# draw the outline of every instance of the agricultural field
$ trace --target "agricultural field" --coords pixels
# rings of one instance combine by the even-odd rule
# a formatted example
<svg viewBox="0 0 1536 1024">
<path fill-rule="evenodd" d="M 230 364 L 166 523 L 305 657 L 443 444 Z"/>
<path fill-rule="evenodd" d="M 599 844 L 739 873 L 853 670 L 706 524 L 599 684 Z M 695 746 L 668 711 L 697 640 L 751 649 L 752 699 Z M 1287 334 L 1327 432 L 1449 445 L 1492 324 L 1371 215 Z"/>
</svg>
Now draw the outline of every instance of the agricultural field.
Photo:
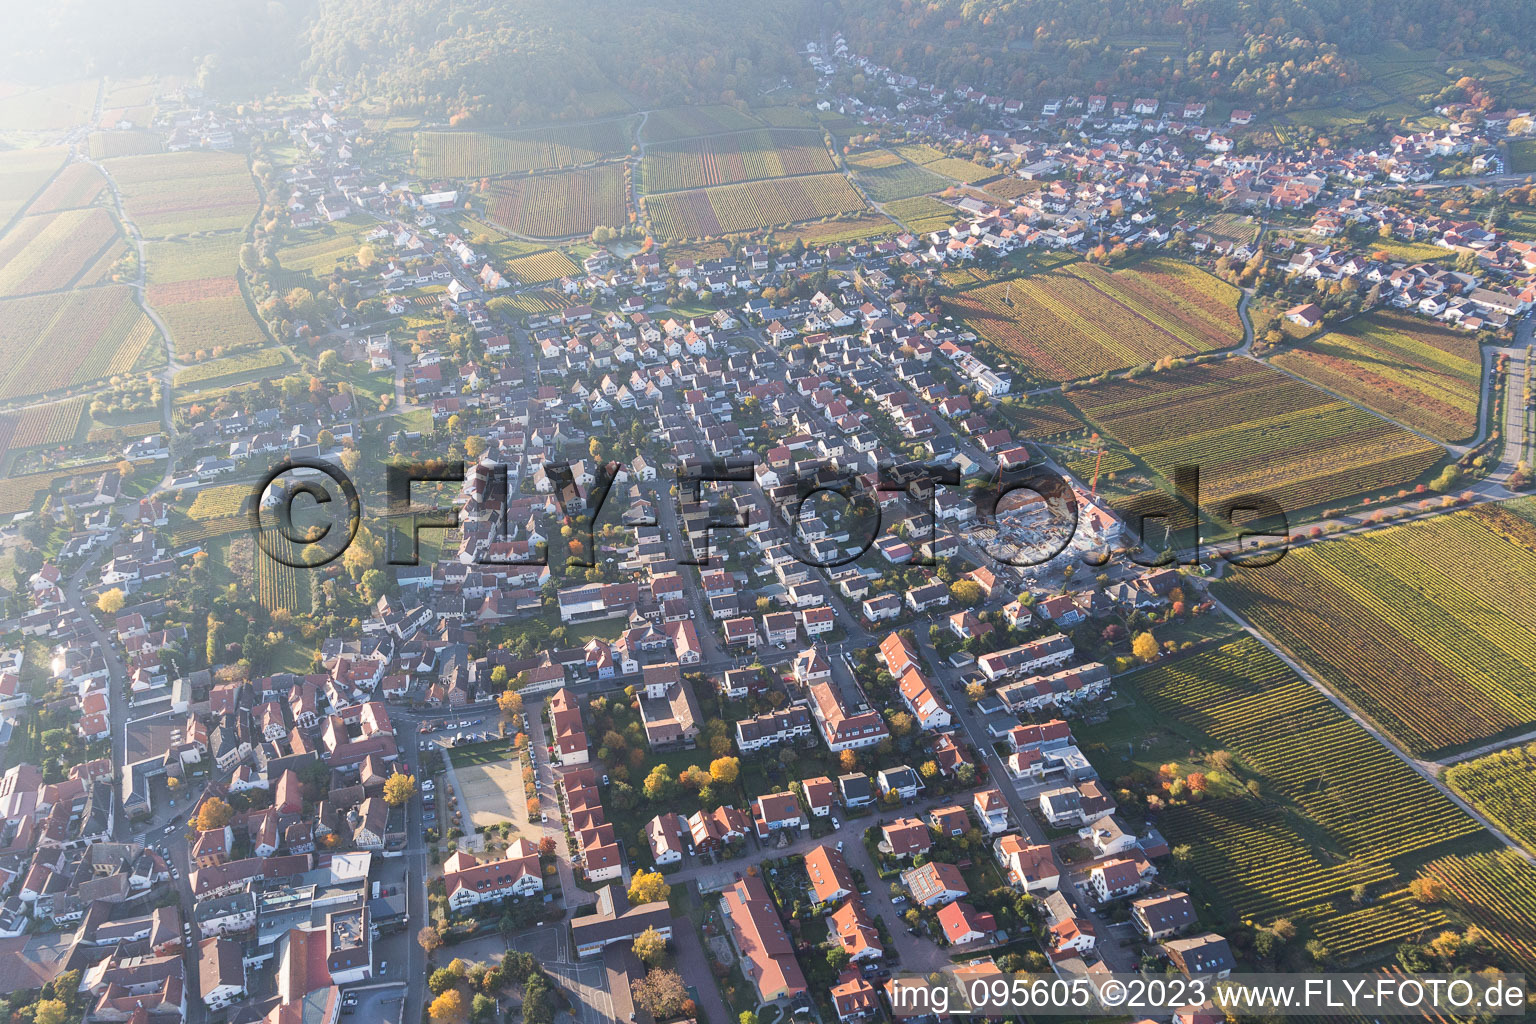
<svg viewBox="0 0 1536 1024">
<path fill-rule="evenodd" d="M 570 304 L 562 292 L 547 288 L 521 292 L 514 296 L 496 295 L 487 300 L 487 307 L 504 315 L 513 316 L 540 314 L 564 308 Z"/>
<path fill-rule="evenodd" d="M 668 192 L 791 175 L 831 172 L 835 167 L 818 130 L 760 129 L 649 146 L 641 165 L 639 189 L 647 193 Z"/>
<path fill-rule="evenodd" d="M 159 136 L 148 131 L 114 131 L 108 132 L 99 131 L 91 133 L 88 139 L 89 156 L 98 160 L 120 157 L 156 154 L 161 153 L 163 149 Z"/>
<path fill-rule="evenodd" d="M 1440 460 L 1444 451 L 1433 443 L 1265 365 L 1244 359 L 1230 359 L 1076 387 L 1067 397 L 1108 440 L 1117 441 L 1168 481 L 1178 466 L 1199 466 L 1201 502 L 1207 506 L 1254 491 L 1271 495 L 1288 513 L 1414 481 Z"/>
<path fill-rule="evenodd" d="M 628 223 L 624 168 L 617 163 L 590 168 L 505 180 L 494 183 L 488 198 L 488 215 L 493 222 L 517 234 L 541 238 L 559 238 L 589 234 L 598 226 L 620 227 Z"/>
<path fill-rule="evenodd" d="M 650 111 L 640 130 L 646 142 L 652 144 L 699 136 L 748 130 L 762 125 L 760 121 L 729 106 L 717 105 L 687 106 Z"/>
<path fill-rule="evenodd" d="M 0 400 L 41 393 L 74 386 L 128 371 L 137 365 L 157 331 L 135 302 L 131 290 L 124 286 L 115 286 L 0 301 Z"/>
<path fill-rule="evenodd" d="M 26 86 L 10 83 L 0 84 L 0 131 L 57 133 L 89 120 L 95 104 L 99 82 L 94 77 L 45 86 Z"/>
<path fill-rule="evenodd" d="M 1197 233 L 1208 236 L 1215 241 L 1229 246 L 1250 245 L 1256 240 L 1258 233 L 1258 224 L 1249 217 L 1244 215 L 1226 213 L 1215 216 L 1199 226 Z"/>
<path fill-rule="evenodd" d="M 984 192 L 991 197 L 1009 202 L 1016 201 L 1027 195 L 1045 187 L 1046 182 L 1039 180 L 1030 180 L 1010 175 L 1006 175 L 985 185 Z"/>
<path fill-rule="evenodd" d="M 875 167 L 853 166 L 853 178 L 866 192 L 871 200 L 878 203 L 910 199 L 943 190 L 951 185 L 951 181 L 927 169 L 898 159 L 895 163 Z"/>
<path fill-rule="evenodd" d="M 412 166 L 416 174 L 433 178 L 482 178 L 575 166 L 627 155 L 634 143 L 635 118 L 620 118 L 606 121 L 505 132 L 461 131 L 422 131 L 412 137 Z"/>
<path fill-rule="evenodd" d="M 230 233 L 147 243 L 147 302 L 165 321 L 172 334 L 172 344 L 178 353 L 188 354 L 220 347 L 227 349 L 266 342 L 265 333 L 246 305 L 236 277 L 241 236 Z"/>
<path fill-rule="evenodd" d="M 120 188 L 128 215 L 147 238 L 164 238 L 196 231 L 213 231 L 245 228 L 257 210 L 259 197 L 244 156 L 236 153 L 186 151 L 174 153 L 116 158 L 107 163 L 107 169 Z"/>
<path fill-rule="evenodd" d="M 1510 140 L 1507 144 L 1508 160 L 1508 172 L 1513 173 L 1527 173 L 1536 171 L 1536 139 L 1527 138 Z"/>
<path fill-rule="evenodd" d="M 40 472 L 13 476 L 0 480 L 0 515 L 11 515 L 31 509 L 45 493 L 51 491 L 60 483 L 78 477 L 99 477 L 102 472 L 110 468 L 110 464 L 97 464 L 92 466 Z"/>
<path fill-rule="evenodd" d="M 268 348 L 241 352 L 235 355 L 213 359 L 177 370 L 173 378 L 174 387 L 205 385 L 209 382 L 216 381 L 227 383 L 229 378 L 244 377 L 260 371 L 260 376 L 266 378 L 271 376 L 272 372 L 288 366 L 291 361 L 282 349 Z"/>
<path fill-rule="evenodd" d="M 298 560 L 299 545 L 290 541 L 278 531 L 273 531 L 267 536 L 285 561 L 280 562 L 269 555 L 258 546 L 253 556 L 256 567 L 258 600 L 268 611 L 286 610 L 297 615 L 311 611 L 310 590 L 310 571 L 296 568 L 286 563 Z"/>
<path fill-rule="evenodd" d="M 91 208 L 25 217 L 0 239 L 0 296 L 10 297 L 62 290 L 72 286 L 109 251 L 115 251 L 119 236 L 117 223 L 105 209 Z"/>
<path fill-rule="evenodd" d="M 1444 924 L 1442 914 L 1405 898 L 1407 881 L 1394 865 L 1401 857 L 1430 856 L 1439 847 L 1483 832 L 1480 826 L 1254 639 L 1244 636 L 1216 648 L 1170 660 L 1134 675 L 1134 686 L 1158 716 L 1201 735 L 1236 758 L 1242 773 L 1258 780 L 1260 799 L 1230 797 L 1171 808 L 1160 821 L 1171 843 L 1190 843 L 1195 868 L 1242 919 L 1266 924 L 1281 916 L 1313 930 L 1335 956 L 1352 957 Z M 1365 909 L 1353 910 L 1348 891 L 1360 883 L 1369 887 L 1376 900 Z"/>
<path fill-rule="evenodd" d="M 28 150 L 0 151 L 0 226 L 5 224 L 30 203 L 64 165 L 68 152 L 62 146 Z"/>
<path fill-rule="evenodd" d="M 247 501 L 250 497 L 250 489 L 243 485 L 234 484 L 207 488 L 199 491 L 186 511 L 187 516 L 196 521 L 213 520 L 238 515 L 242 515 Z"/>
<path fill-rule="evenodd" d="M 1492 944 L 1518 968 L 1528 973 L 1536 972 L 1536 869 L 1515 850 L 1502 849 L 1470 856 L 1442 858 L 1428 865 L 1424 874 L 1441 882 L 1447 892 L 1447 903 L 1486 931 Z"/>
<path fill-rule="evenodd" d="M 1445 773 L 1445 781 L 1508 834 L 1536 853 L 1536 743 L 1508 748 L 1480 758 L 1451 765 Z"/>
<path fill-rule="evenodd" d="M 1243 336 L 1236 310 L 1238 289 L 1187 265 L 1167 259 L 1154 259 L 1114 272 L 1082 263 L 1069 264 L 1042 274 L 1030 275 L 963 291 L 946 299 L 949 309 L 967 322 L 983 340 L 1005 352 L 1035 379 L 1054 382 L 1076 380 L 1170 356 L 1184 356 L 1237 344 Z"/>
<path fill-rule="evenodd" d="M 814 221 L 776 230 L 770 235 L 774 244 L 791 244 L 797 239 L 808 245 L 827 245 L 876 238 L 895 234 L 900 228 L 888 219 L 875 213 L 866 213 L 834 218 L 826 221 Z"/>
<path fill-rule="evenodd" d="M 504 269 L 525 284 L 541 284 L 578 273 L 579 269 L 576 264 L 563 253 L 557 250 L 546 250 L 509 260 Z"/>
<path fill-rule="evenodd" d="M 28 210 L 30 214 L 54 213 L 64 210 L 78 209 L 92 205 L 105 190 L 106 182 L 100 172 L 91 164 L 79 162 L 67 165 L 48 185 Z"/>
<path fill-rule="evenodd" d="M 1292 550 L 1274 566 L 1241 571 L 1216 586 L 1223 599 L 1416 754 L 1429 754 L 1527 730 L 1536 720 L 1536 593 L 1527 583 L 1536 571 L 1536 506 L 1526 499 L 1504 505 L 1489 505 Z"/>
<path fill-rule="evenodd" d="M 87 403 L 85 395 L 58 402 L 35 406 L 0 416 L 0 451 L 12 451 L 31 447 L 57 445 L 72 441 L 78 434 Z"/>
<path fill-rule="evenodd" d="M 934 173 L 969 184 L 995 177 L 999 172 L 995 169 L 983 166 L 965 159 L 951 157 L 934 147 L 924 144 L 912 144 L 896 147 L 895 152 L 905 159 Z"/>
<path fill-rule="evenodd" d="M 882 203 L 885 212 L 900 221 L 913 233 L 924 234 L 947 229 L 959 216 L 956 210 L 937 200 L 924 196 Z"/>
<path fill-rule="evenodd" d="M 1347 322 L 1339 330 L 1313 338 L 1271 358 L 1272 363 L 1442 441 L 1460 441 L 1476 434 L 1481 382 L 1482 357 L 1477 337 L 1467 332 L 1397 313 L 1379 312 Z"/>
<path fill-rule="evenodd" d="M 659 235 L 666 238 L 685 238 L 754 231 L 782 224 L 813 220 L 832 215 L 865 210 L 865 204 L 841 174 L 821 174 L 754 182 L 645 197 L 643 201 Z"/>
<path fill-rule="evenodd" d="M 277 262 L 287 271 L 309 275 L 317 281 L 333 272 L 340 264 L 353 273 L 359 268 L 355 258 L 362 244 L 360 237 L 363 221 L 343 219 L 332 223 L 300 231 L 290 231 L 285 235 L 284 244 L 276 253 Z M 238 259 L 238 243 L 233 247 Z"/>
</svg>

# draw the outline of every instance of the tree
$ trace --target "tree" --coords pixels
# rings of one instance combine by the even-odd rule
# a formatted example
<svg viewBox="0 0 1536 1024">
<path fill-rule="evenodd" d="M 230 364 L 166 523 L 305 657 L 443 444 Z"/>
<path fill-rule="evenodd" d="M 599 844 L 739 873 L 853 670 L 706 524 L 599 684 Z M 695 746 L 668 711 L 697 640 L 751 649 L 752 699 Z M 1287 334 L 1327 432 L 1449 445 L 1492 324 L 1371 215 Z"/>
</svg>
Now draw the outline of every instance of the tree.
<svg viewBox="0 0 1536 1024">
<path fill-rule="evenodd" d="M 551 836 L 546 835 L 540 839 L 538 849 L 541 857 L 553 857 L 557 851 L 557 845 L 555 839 Z"/>
<path fill-rule="evenodd" d="M 125 606 L 125 597 L 123 591 L 119 588 L 114 587 L 100 594 L 97 601 L 97 608 L 107 615 L 115 615 Z"/>
<path fill-rule="evenodd" d="M 451 988 L 434 998 L 428 1010 L 431 1018 L 444 1024 L 461 1024 L 466 1018 L 466 1010 L 463 997 L 458 988 Z"/>
<path fill-rule="evenodd" d="M 483 993 L 476 993 L 473 997 L 471 1005 L 471 1019 L 478 1021 L 489 1021 L 493 1019 L 497 1005 L 494 999 Z"/>
<path fill-rule="evenodd" d="M 632 982 L 632 989 L 635 1002 L 655 1018 L 661 1020 L 680 1015 L 688 998 L 686 988 L 680 975 L 674 971 L 662 969 L 651 969 L 645 977 Z"/>
<path fill-rule="evenodd" d="M 318 356 L 318 368 L 321 375 L 333 376 L 340 366 L 340 359 L 338 353 L 333 349 L 326 349 Z"/>
<path fill-rule="evenodd" d="M 383 571 L 375 568 L 364 572 L 360 581 L 362 596 L 367 603 L 372 604 L 384 593 L 388 585 L 388 578 Z"/>
<path fill-rule="evenodd" d="M 197 826 L 199 830 L 206 831 L 223 828 L 229 824 L 234 814 L 233 808 L 225 801 L 219 797 L 213 796 L 204 801 L 200 809 L 197 820 Z"/>
<path fill-rule="evenodd" d="M 960 579 L 950 584 L 949 591 L 952 600 L 963 607 L 974 607 L 982 601 L 984 595 L 982 589 L 978 583 L 969 579 Z"/>
<path fill-rule="evenodd" d="M 448 967 L 444 967 L 433 971 L 428 978 L 428 986 L 433 995 L 439 995 L 457 986 L 461 979 L 457 972 Z"/>
<path fill-rule="evenodd" d="M 666 901 L 670 894 L 670 886 L 659 871 L 648 872 L 642 869 L 633 874 L 628 894 L 631 904 L 637 905 Z"/>
<path fill-rule="evenodd" d="M 734 783 L 738 779 L 740 764 L 739 759 L 735 757 L 721 757 L 713 760 L 710 765 L 709 772 L 710 779 L 716 784 L 727 785 Z"/>
<path fill-rule="evenodd" d="M 509 719 L 513 718 L 521 712 L 523 707 L 523 700 L 521 694 L 514 690 L 504 690 L 497 698 L 498 708 L 503 715 Z"/>
<path fill-rule="evenodd" d="M 429 957 L 439 948 L 443 945 L 443 937 L 436 927 L 430 925 L 422 927 L 418 932 L 417 937 L 418 945 L 424 950 Z"/>
<path fill-rule="evenodd" d="M 666 939 L 653 927 L 649 927 L 635 938 L 632 948 L 637 957 L 649 967 L 659 966 L 664 960 L 666 955 Z"/>
<path fill-rule="evenodd" d="M 1418 902 L 1429 904 L 1440 902 L 1444 894 L 1444 886 L 1440 880 L 1429 876 L 1422 876 L 1412 880 L 1409 884 L 1409 892 Z"/>
<path fill-rule="evenodd" d="M 376 262 L 376 254 L 373 246 L 365 244 L 358 249 L 356 256 L 357 263 L 361 269 L 366 270 L 370 269 Z"/>
<path fill-rule="evenodd" d="M 759 1024 L 757 1015 L 751 1011 L 742 1011 L 739 1015 L 738 1020 L 738 1024 Z"/>
<path fill-rule="evenodd" d="M 1136 658 L 1144 662 L 1151 662 L 1157 658 L 1159 651 L 1158 642 L 1150 631 L 1143 631 L 1134 637 L 1132 645 L 1132 652 Z"/>
<path fill-rule="evenodd" d="M 396 772 L 386 782 L 384 788 L 384 798 L 387 804 L 393 807 L 403 806 L 416 793 L 416 784 L 413 776 Z"/>
<path fill-rule="evenodd" d="M 478 461 L 488 448 L 488 444 L 485 439 L 477 435 L 470 435 L 464 439 L 464 448 L 467 459 L 471 461 Z"/>
<path fill-rule="evenodd" d="M 35 1024 L 65 1024 L 70 1018 L 70 1012 L 68 1006 L 62 999 L 40 999 L 34 1006 L 34 1018 Z"/>
</svg>

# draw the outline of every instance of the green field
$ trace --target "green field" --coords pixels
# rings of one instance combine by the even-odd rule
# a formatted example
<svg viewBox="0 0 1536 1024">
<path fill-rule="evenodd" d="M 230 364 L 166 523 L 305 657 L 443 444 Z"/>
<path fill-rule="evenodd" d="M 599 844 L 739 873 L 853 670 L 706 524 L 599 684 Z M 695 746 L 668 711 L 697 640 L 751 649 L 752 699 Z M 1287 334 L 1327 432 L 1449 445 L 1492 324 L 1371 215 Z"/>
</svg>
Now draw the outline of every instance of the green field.
<svg viewBox="0 0 1536 1024">
<path fill-rule="evenodd" d="M 108 172 L 119 185 L 127 212 L 147 238 L 164 238 L 196 231 L 213 231 L 245 228 L 257 211 L 258 195 L 244 155 L 224 152 L 185 151 L 174 153 L 116 158 L 107 162 Z"/>
<path fill-rule="evenodd" d="M 583 124 L 504 132 L 462 131 L 423 131 L 412 136 L 412 162 L 416 173 L 427 177 L 466 178 L 495 177 L 578 165 L 627 155 L 634 142 L 635 118 L 620 118 Z"/>
<path fill-rule="evenodd" d="M 949 225 L 959 218 L 958 212 L 942 202 L 925 196 L 883 203 L 885 212 L 899 220 L 912 232 L 922 234 L 947 229 Z"/>
</svg>

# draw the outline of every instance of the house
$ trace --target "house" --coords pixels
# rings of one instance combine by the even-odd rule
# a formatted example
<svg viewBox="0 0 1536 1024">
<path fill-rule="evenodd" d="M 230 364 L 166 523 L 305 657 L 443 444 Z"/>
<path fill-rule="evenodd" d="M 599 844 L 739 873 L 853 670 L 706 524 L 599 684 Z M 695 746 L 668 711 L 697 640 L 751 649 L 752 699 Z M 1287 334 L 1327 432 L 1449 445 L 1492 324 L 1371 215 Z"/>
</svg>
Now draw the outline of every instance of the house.
<svg viewBox="0 0 1536 1024">
<path fill-rule="evenodd" d="M 543 878 L 537 849 L 528 840 L 519 838 L 511 843 L 501 859 L 481 863 L 470 853 L 459 849 L 444 862 L 444 881 L 449 906 L 457 913 L 481 903 L 500 901 L 509 896 L 527 897 L 543 891 Z"/>
<path fill-rule="evenodd" d="M 992 787 L 977 791 L 973 798 L 973 805 L 986 835 L 993 835 L 1006 831 L 1009 827 L 1008 805 L 1000 789 Z"/>
<path fill-rule="evenodd" d="M 875 989 L 859 971 L 849 968 L 843 971 L 829 992 L 834 1010 L 840 1022 L 856 1021 L 878 1016 L 880 1012 L 880 1003 Z"/>
<path fill-rule="evenodd" d="M 922 673 L 914 666 L 909 666 L 899 677 L 898 689 L 903 701 L 916 720 L 920 730 L 926 731 L 948 729 L 953 723 L 952 715 Z"/>
<path fill-rule="evenodd" d="M 882 769 L 877 773 L 877 783 L 882 793 L 906 801 L 915 799 L 924 787 L 919 774 L 908 765 L 898 765 L 890 768 Z"/>
<path fill-rule="evenodd" d="M 905 858 L 928 852 L 932 847 L 932 835 L 927 826 L 918 818 L 902 817 L 882 826 L 883 844 L 888 847 L 893 856 Z"/>
<path fill-rule="evenodd" d="M 647 838 L 649 842 L 654 863 L 659 866 L 678 863 L 682 860 L 684 837 L 688 832 L 687 827 L 674 811 L 654 816 L 645 826 Z"/>
<path fill-rule="evenodd" d="M 1028 839 L 1017 835 L 1005 835 L 993 842 L 994 855 L 1003 866 L 1010 884 L 1020 887 L 1027 893 L 1052 892 L 1058 890 L 1060 879 L 1060 869 L 1049 844 L 1031 844 Z"/>
<path fill-rule="evenodd" d="M 762 795 L 753 802 L 754 816 L 758 838 L 766 840 L 775 832 L 806 827 L 799 800 L 791 791 Z"/>
<path fill-rule="evenodd" d="M 218 1011 L 245 997 L 246 993 L 245 967 L 240 941 L 212 936 L 199 942 L 198 972 L 202 999 L 210 1011 Z"/>
<path fill-rule="evenodd" d="M 1209 975 L 1221 978 L 1227 977 L 1236 964 L 1227 941 L 1221 936 L 1214 933 L 1206 933 L 1188 938 L 1170 940 L 1163 944 L 1163 948 L 1177 969 L 1189 975 Z"/>
<path fill-rule="evenodd" d="M 995 919 L 991 913 L 979 912 L 970 904 L 958 900 L 941 908 L 936 916 L 950 945 L 962 945 L 989 940 L 997 928 Z"/>
<path fill-rule="evenodd" d="M 1053 827 L 1079 826 L 1089 824 L 1114 812 L 1114 802 L 1104 792 L 1096 780 L 1089 780 L 1074 786 L 1058 787 L 1040 793 L 1038 799 L 1041 813 Z"/>
<path fill-rule="evenodd" d="M 971 829 L 971 820 L 965 809 L 957 805 L 931 809 L 928 814 L 928 824 L 939 836 L 958 837 L 966 834 Z"/>
<path fill-rule="evenodd" d="M 1198 917 L 1188 894 L 1178 891 L 1170 891 L 1131 902 L 1131 918 L 1138 931 L 1148 940 L 1160 940 L 1176 934 L 1195 924 Z"/>
<path fill-rule="evenodd" d="M 836 787 L 830 778 L 823 776 L 802 780 L 801 787 L 803 798 L 812 815 L 818 817 L 830 817 L 836 795 Z"/>
<path fill-rule="evenodd" d="M 829 937 L 835 939 L 848 955 L 851 962 L 863 962 L 880 959 L 884 954 L 883 944 L 878 929 L 871 920 L 858 896 L 850 896 L 828 919 Z"/>
<path fill-rule="evenodd" d="M 721 903 L 730 938 L 747 981 L 751 983 L 759 1003 L 804 997 L 808 990 L 803 974 L 795 958 L 793 947 L 762 878 L 756 874 L 748 874 L 736 881 L 724 891 Z"/>
<path fill-rule="evenodd" d="M 823 844 L 815 847 L 806 854 L 804 864 L 816 902 L 823 904 L 831 904 L 857 891 L 857 884 L 851 871 L 848 867 L 842 853 Z"/>
<path fill-rule="evenodd" d="M 846 687 L 833 685 L 830 681 L 830 668 L 816 651 L 817 658 L 810 664 L 824 666 L 827 678 L 809 684 L 812 714 L 823 738 L 832 752 L 868 747 L 879 743 L 890 734 L 882 716 L 869 702 L 855 682 Z M 798 678 L 802 662 L 798 657 L 795 663 Z"/>
<path fill-rule="evenodd" d="M 931 861 L 919 867 L 908 869 L 901 874 L 901 880 L 910 892 L 914 901 L 928 907 L 932 907 L 968 896 L 969 890 L 960 871 L 955 865 L 938 861 Z"/>
<path fill-rule="evenodd" d="M 1130 858 L 1117 858 L 1093 866 L 1089 872 L 1089 886 L 1101 902 L 1106 902 L 1139 892 L 1149 884 L 1143 870 L 1153 871 L 1147 861 Z"/>
<path fill-rule="evenodd" d="M 1317 326 L 1323 319 L 1323 310 L 1314 303 L 1304 303 L 1293 306 L 1286 310 L 1284 316 L 1290 322 L 1309 328 Z"/>
<path fill-rule="evenodd" d="M 873 788 L 868 776 L 859 772 L 842 774 L 837 780 L 841 799 L 845 807 L 853 809 L 870 805 L 875 799 Z"/>
</svg>

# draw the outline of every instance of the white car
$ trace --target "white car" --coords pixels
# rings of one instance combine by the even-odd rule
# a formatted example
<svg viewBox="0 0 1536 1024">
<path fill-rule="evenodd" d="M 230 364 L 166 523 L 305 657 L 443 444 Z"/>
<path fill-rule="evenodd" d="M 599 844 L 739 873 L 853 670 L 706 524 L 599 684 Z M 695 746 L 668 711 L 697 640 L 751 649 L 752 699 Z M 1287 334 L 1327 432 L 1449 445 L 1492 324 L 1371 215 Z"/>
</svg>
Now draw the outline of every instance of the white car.
<svg viewBox="0 0 1536 1024">
<path fill-rule="evenodd" d="M 899 895 L 891 898 L 891 903 L 894 905 L 899 905 L 906 902 L 907 897 L 903 895 Z"/>
</svg>

